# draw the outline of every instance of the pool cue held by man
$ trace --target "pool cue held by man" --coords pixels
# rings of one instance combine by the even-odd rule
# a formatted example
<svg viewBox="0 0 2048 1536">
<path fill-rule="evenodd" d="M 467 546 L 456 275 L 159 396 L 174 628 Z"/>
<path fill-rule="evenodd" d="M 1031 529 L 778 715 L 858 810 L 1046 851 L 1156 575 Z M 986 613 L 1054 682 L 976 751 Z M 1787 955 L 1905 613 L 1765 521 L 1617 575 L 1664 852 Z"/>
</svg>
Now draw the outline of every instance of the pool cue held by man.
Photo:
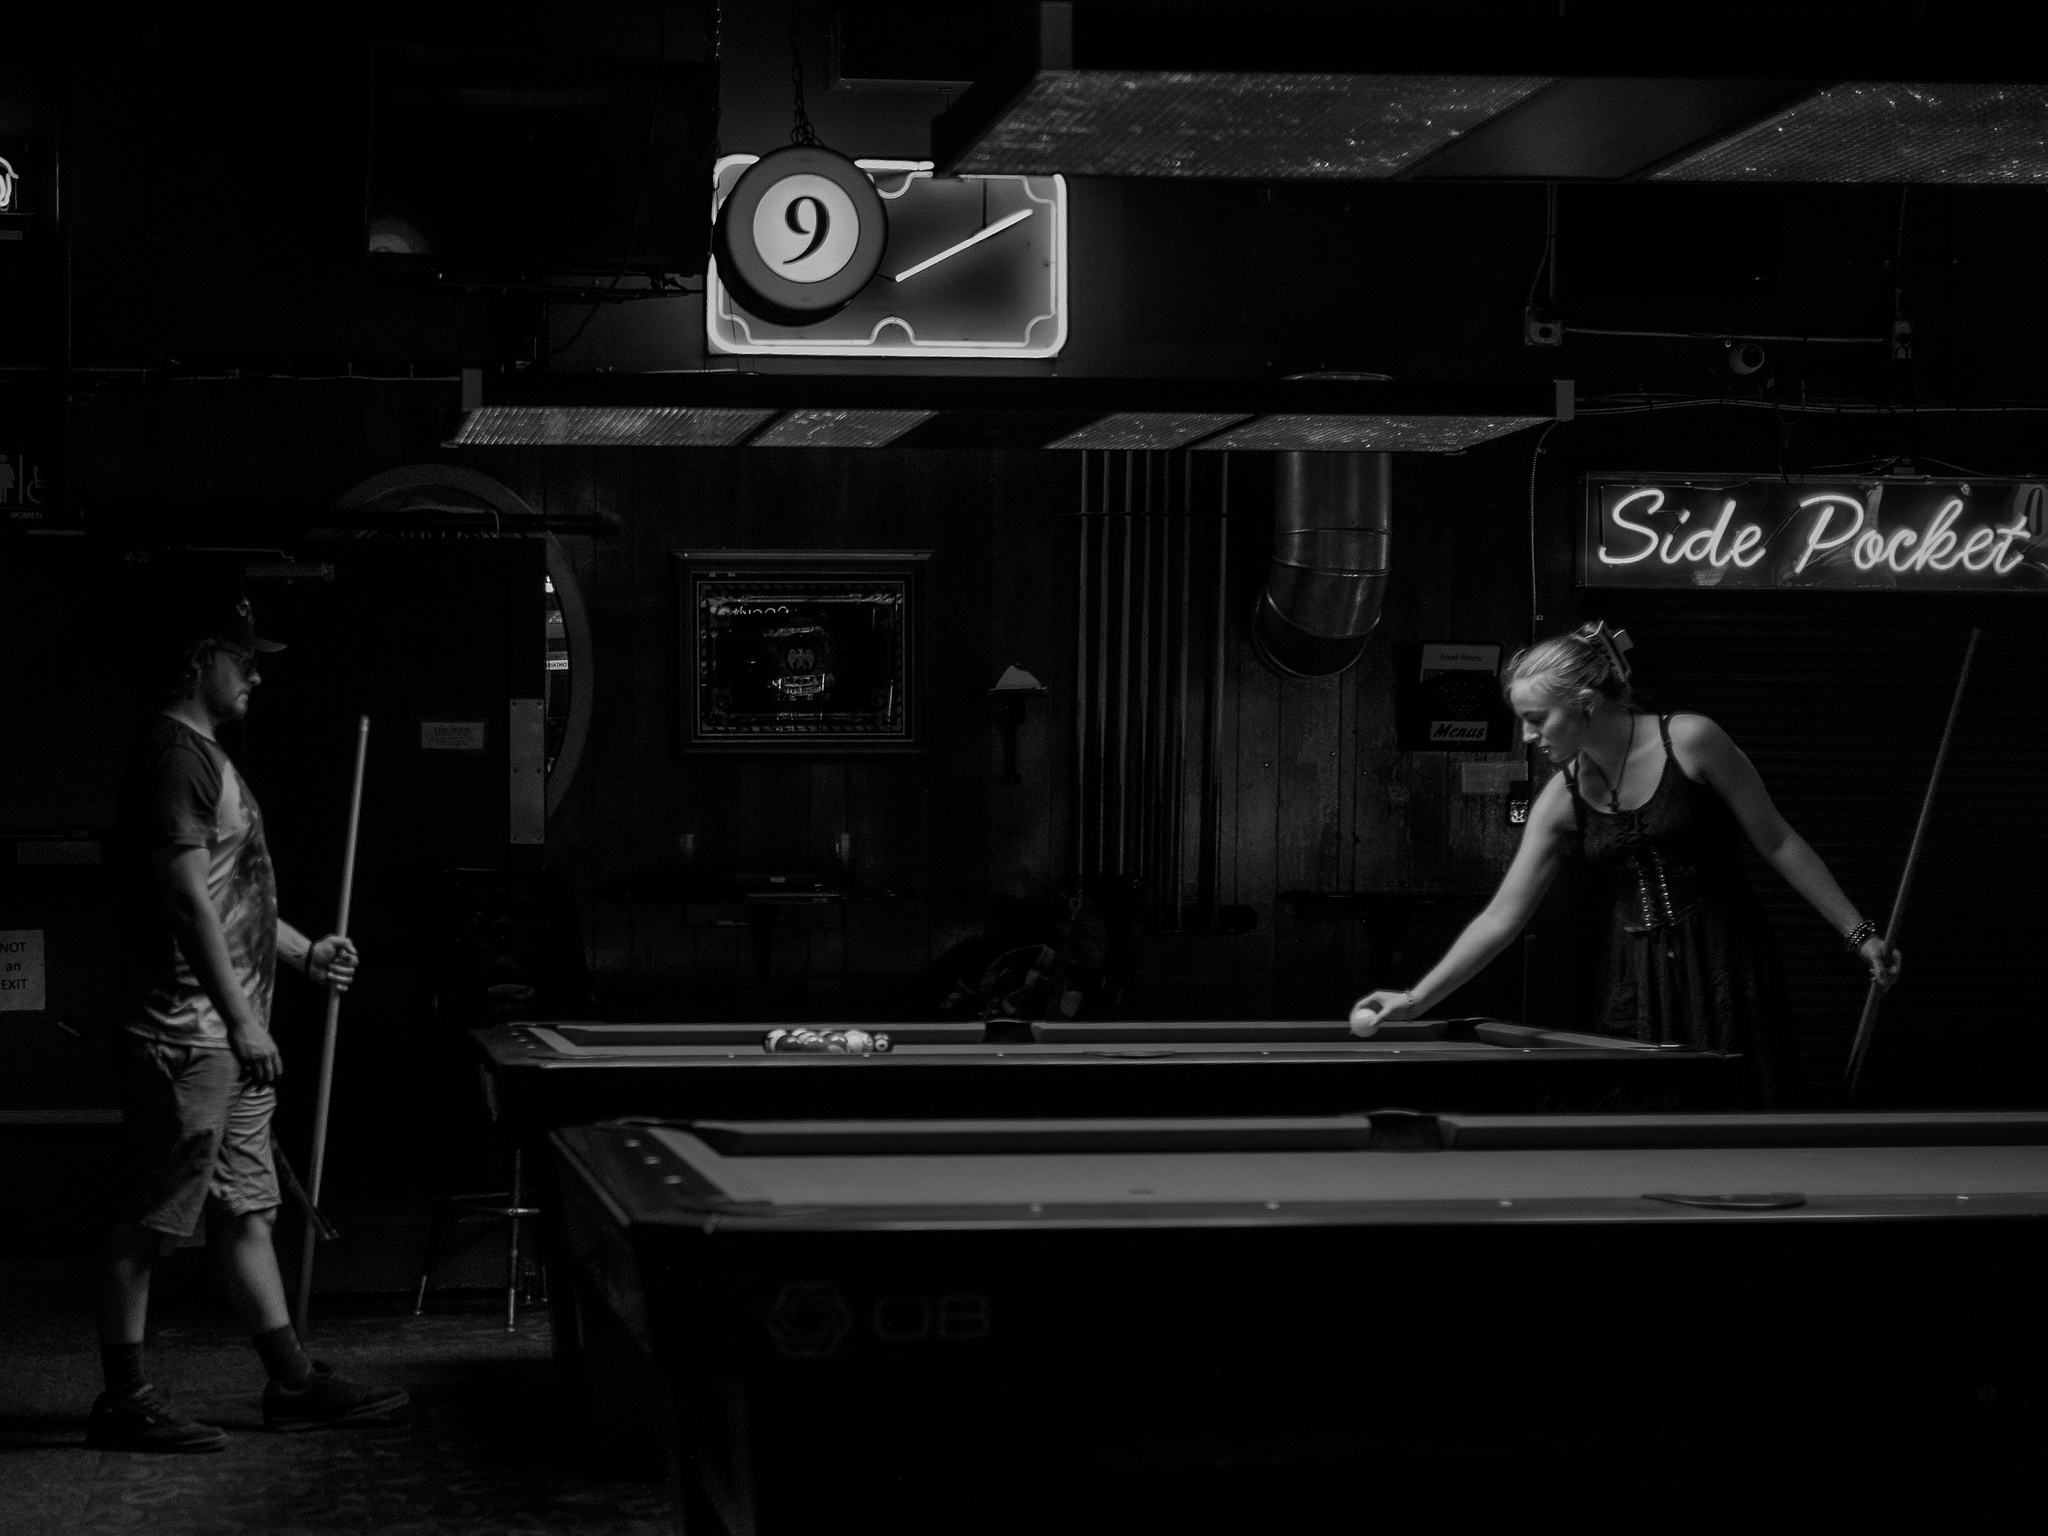
<svg viewBox="0 0 2048 1536">
<path fill-rule="evenodd" d="M 308 1208 L 316 1214 L 323 1185 L 341 996 L 346 986 L 330 984 L 326 1001 L 316 1091 Z M 335 935 L 346 944 L 354 876 L 369 725 L 368 715 L 359 717 Z M 318 1237 L 318 1225 L 310 1225 L 301 1243 L 298 1283 L 294 1312 L 295 1325 L 302 1338 L 307 1332 Z"/>
<path fill-rule="evenodd" d="M 1815 908 L 1878 985 L 1889 987 L 1900 975 L 1901 957 L 1844 892 L 1817 852 L 1783 819 L 1750 759 L 1717 723 L 1698 713 L 1649 714 L 1635 700 L 1627 635 L 1595 622 L 1528 647 L 1511 660 L 1503 676 L 1503 691 L 1527 742 L 1559 769 L 1538 792 L 1513 861 L 1492 898 L 1424 977 L 1406 990 L 1376 990 L 1359 999 L 1350 1013 L 1354 1033 L 1368 1037 L 1382 1021 L 1416 1017 L 1475 976 L 1520 934 L 1568 858 L 1578 857 L 1606 887 L 1608 920 L 1597 975 L 1597 1029 L 1650 1043 L 1739 1054 L 1746 1095 L 1756 1107 L 1782 1106 L 1796 1100 L 1782 971 L 1766 916 L 1742 869 L 1745 841 Z"/>
</svg>

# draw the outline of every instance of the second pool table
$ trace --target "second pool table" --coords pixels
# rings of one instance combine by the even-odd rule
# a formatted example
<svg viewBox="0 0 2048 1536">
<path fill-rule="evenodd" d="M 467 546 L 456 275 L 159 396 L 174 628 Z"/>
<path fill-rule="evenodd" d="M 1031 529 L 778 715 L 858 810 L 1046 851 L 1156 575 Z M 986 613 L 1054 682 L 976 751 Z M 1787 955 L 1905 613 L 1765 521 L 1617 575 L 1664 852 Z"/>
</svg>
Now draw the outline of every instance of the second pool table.
<svg viewBox="0 0 2048 1536">
<path fill-rule="evenodd" d="M 2048 1260 L 2048 1114 L 1734 1114 L 626 1124 L 568 1129 L 553 1137 L 565 1223 L 588 1318 L 620 1341 L 606 1396 L 645 1401 L 674 1461 L 685 1529 L 755 1536 L 837 1529 L 909 1531 L 1368 1530 L 1376 1528 L 1837 1529 L 1895 1522 L 1911 1497 L 1933 1500 L 1948 1528 L 1969 1528 L 2048 1470 L 2048 1341 L 2038 1296 Z"/>
</svg>

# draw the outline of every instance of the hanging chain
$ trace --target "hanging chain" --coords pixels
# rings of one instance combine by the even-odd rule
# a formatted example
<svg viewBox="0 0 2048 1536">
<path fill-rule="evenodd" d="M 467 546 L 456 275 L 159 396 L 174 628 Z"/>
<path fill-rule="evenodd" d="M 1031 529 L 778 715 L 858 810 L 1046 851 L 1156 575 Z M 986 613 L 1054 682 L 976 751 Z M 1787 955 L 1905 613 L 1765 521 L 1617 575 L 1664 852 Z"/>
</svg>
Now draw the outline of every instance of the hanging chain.
<svg viewBox="0 0 2048 1536">
<path fill-rule="evenodd" d="M 805 98 L 805 89 L 800 37 L 792 27 L 790 46 L 791 53 L 790 76 L 793 93 L 793 124 L 789 139 L 792 145 L 807 146 L 818 144 L 817 135 L 808 115 Z"/>
</svg>

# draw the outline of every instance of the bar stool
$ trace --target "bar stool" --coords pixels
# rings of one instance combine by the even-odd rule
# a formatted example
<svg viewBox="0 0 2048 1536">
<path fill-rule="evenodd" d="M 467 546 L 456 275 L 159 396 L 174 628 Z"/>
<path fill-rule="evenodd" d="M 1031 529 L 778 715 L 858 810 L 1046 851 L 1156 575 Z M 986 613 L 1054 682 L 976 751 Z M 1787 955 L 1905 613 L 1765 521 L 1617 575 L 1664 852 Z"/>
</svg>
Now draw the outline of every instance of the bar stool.
<svg viewBox="0 0 2048 1536">
<path fill-rule="evenodd" d="M 513 1151 L 509 1191 L 449 1195 L 436 1198 L 416 1290 L 414 1316 L 423 1315 L 436 1253 L 446 1220 L 467 1215 L 482 1216 L 507 1223 L 507 1262 L 505 1296 L 505 1331 L 516 1331 L 521 1279 L 521 1221 L 541 1215 L 541 1207 L 524 1203 L 523 1152 Z M 529 1300 L 546 1301 L 545 1265 L 534 1266 L 538 1282 Z"/>
<path fill-rule="evenodd" d="M 574 1018 L 591 1016 L 590 987 L 574 903 L 566 883 L 552 873 L 452 868 L 439 874 L 432 923 L 438 966 L 432 1011 L 444 1037 L 517 1018 Z M 505 1329 L 516 1332 L 526 1250 L 534 1245 L 522 1243 L 522 1223 L 542 1214 L 527 1186 L 521 1152 L 513 1150 L 507 1189 L 444 1195 L 435 1198 L 415 1296 L 415 1316 L 423 1312 L 448 1222 L 478 1217 L 506 1224 Z M 530 1300 L 546 1299 L 545 1265 L 536 1265 Z"/>
</svg>

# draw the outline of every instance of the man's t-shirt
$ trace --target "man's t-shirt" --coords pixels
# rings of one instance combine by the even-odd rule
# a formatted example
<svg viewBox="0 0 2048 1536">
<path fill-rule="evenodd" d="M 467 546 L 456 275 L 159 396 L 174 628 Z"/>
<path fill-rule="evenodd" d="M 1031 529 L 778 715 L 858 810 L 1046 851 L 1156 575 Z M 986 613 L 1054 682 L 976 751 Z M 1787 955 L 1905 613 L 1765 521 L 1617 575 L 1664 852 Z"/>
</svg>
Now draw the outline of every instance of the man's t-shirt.
<svg viewBox="0 0 2048 1536">
<path fill-rule="evenodd" d="M 225 1023 L 179 946 L 167 918 L 153 856 L 166 847 L 207 849 L 207 890 L 222 926 L 233 971 L 256 1016 L 267 1024 L 275 975 L 277 907 L 274 877 L 256 799 L 220 747 L 179 720 L 160 713 L 144 728 L 127 762 L 119 790 L 115 838 L 123 891 L 121 1026 L 134 1034 L 169 1043 L 224 1048 L 230 1045 Z"/>
</svg>

